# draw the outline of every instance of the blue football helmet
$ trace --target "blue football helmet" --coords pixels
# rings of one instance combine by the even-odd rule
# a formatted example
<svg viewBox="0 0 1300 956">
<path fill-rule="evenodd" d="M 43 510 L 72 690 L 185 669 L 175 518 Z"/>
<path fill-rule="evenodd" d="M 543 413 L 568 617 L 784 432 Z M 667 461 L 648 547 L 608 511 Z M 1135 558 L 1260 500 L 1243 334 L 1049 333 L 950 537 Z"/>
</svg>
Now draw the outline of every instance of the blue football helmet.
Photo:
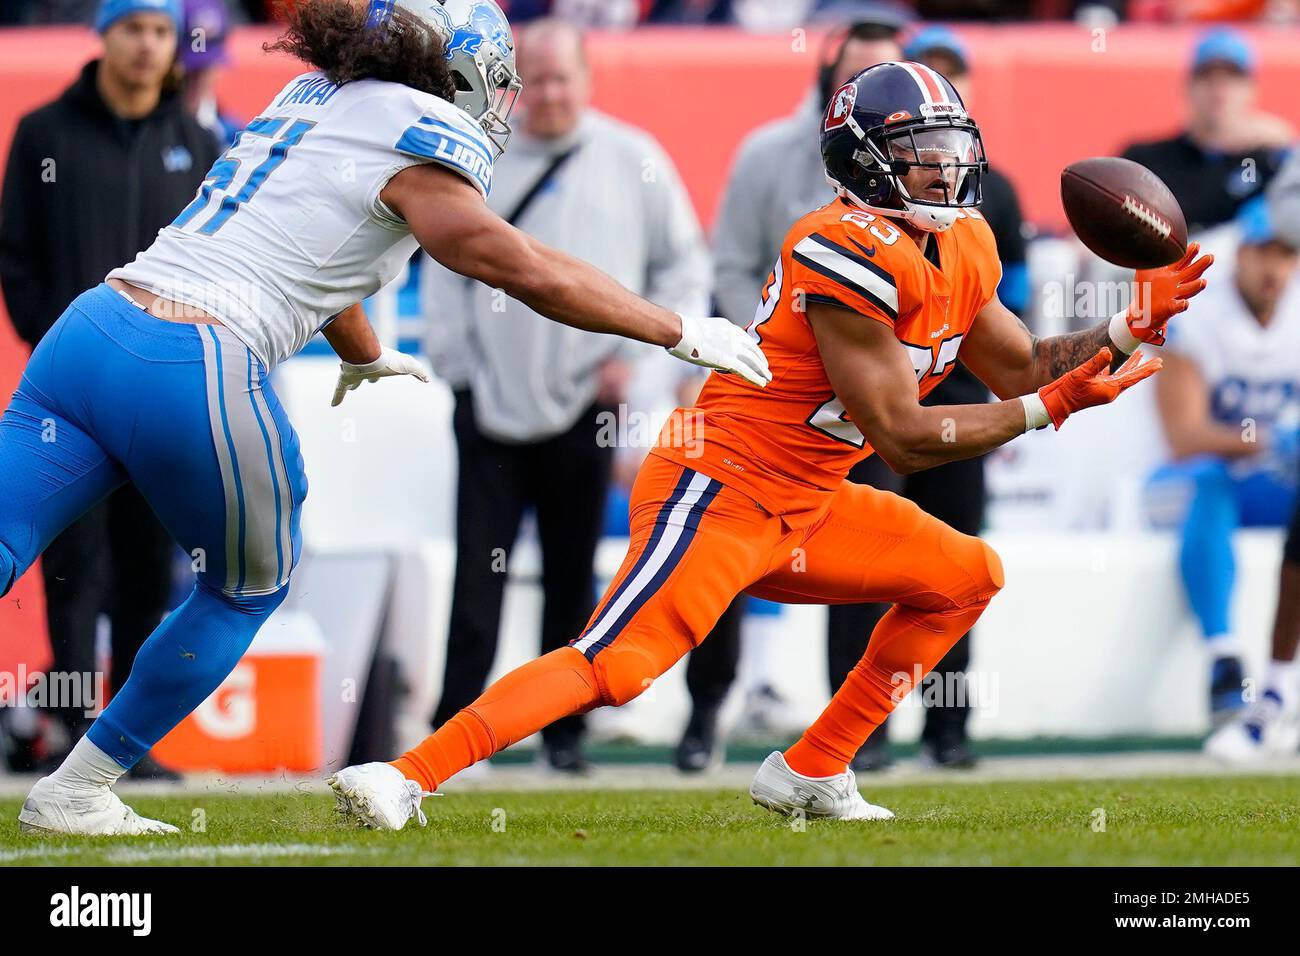
<svg viewBox="0 0 1300 956">
<path fill-rule="evenodd" d="M 387 25 L 396 10 L 402 10 L 433 31 L 442 42 L 456 86 L 454 105 L 464 110 L 481 125 L 498 156 L 503 152 L 511 132 L 509 117 L 515 106 L 522 86 L 516 70 L 514 41 L 508 20 L 493 0 L 369 0 L 369 22 L 372 27 Z"/>
<path fill-rule="evenodd" d="M 868 211 L 903 220 L 926 232 L 941 232 L 952 226 L 963 207 L 977 206 L 981 199 L 981 177 L 987 167 L 979 128 L 967 113 L 958 92 L 944 76 L 920 63 L 884 62 L 863 70 L 833 93 L 822 123 L 821 147 L 827 179 L 839 194 Z"/>
</svg>

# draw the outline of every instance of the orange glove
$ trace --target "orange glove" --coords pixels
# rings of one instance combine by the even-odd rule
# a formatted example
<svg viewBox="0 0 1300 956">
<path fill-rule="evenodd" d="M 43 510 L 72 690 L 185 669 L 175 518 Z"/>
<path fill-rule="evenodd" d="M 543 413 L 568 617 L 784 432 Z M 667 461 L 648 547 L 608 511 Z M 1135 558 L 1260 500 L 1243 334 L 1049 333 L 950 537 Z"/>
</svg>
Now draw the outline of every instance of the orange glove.
<svg viewBox="0 0 1300 956">
<path fill-rule="evenodd" d="M 1026 396 L 1027 424 L 1034 428 L 1038 419 L 1048 418 L 1058 430 L 1069 415 L 1080 410 L 1112 402 L 1126 389 L 1155 373 L 1163 366 L 1159 357 L 1143 363 L 1141 350 L 1134 353 L 1113 373 L 1108 370 L 1113 356 L 1109 348 L 1103 347 L 1093 358 L 1039 389 L 1036 396 Z M 1041 400 L 1045 417 L 1041 411 L 1036 415 L 1034 398 Z M 1043 419 L 1037 428 L 1047 423 Z"/>
<path fill-rule="evenodd" d="M 1190 299 L 1205 288 L 1206 282 L 1201 276 L 1214 261 L 1212 254 L 1196 258 L 1200 245 L 1194 242 L 1189 244 L 1182 258 L 1173 264 L 1155 269 L 1136 270 L 1135 275 L 1135 294 L 1126 311 L 1112 318 L 1109 331 L 1112 341 L 1126 353 L 1131 353 L 1143 342 L 1161 346 L 1165 340 L 1164 328 L 1169 319 L 1185 310 Z"/>
</svg>

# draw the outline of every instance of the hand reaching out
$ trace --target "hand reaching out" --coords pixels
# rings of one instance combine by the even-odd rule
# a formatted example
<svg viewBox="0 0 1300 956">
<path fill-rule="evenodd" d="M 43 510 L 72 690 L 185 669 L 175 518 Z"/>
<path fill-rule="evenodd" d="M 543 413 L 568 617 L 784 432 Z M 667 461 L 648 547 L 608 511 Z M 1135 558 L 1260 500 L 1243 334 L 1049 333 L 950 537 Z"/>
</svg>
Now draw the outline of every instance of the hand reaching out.
<svg viewBox="0 0 1300 956">
<path fill-rule="evenodd" d="M 1135 294 L 1127 310 L 1112 320 L 1111 339 L 1125 351 L 1130 353 L 1142 342 L 1161 346 L 1165 340 L 1165 327 L 1169 319 L 1185 310 L 1190 299 L 1205 289 L 1206 281 L 1202 276 L 1214 260 L 1212 255 L 1198 256 L 1200 245 L 1194 242 L 1189 244 L 1183 257 L 1171 265 L 1153 269 L 1137 270 L 1135 274 Z"/>
<path fill-rule="evenodd" d="M 340 373 L 331 405 L 339 406 L 348 392 L 357 388 L 363 382 L 375 382 L 384 377 L 409 375 L 427 384 L 431 379 L 421 364 L 414 358 L 396 350 L 385 348 L 376 360 L 364 365 L 356 365 L 346 362 L 341 363 Z"/>
<path fill-rule="evenodd" d="M 1039 389 L 1038 394 L 1054 426 L 1058 430 L 1069 415 L 1083 409 L 1113 402 L 1122 392 L 1158 371 L 1163 363 L 1158 357 L 1143 363 L 1141 350 L 1136 351 L 1114 372 L 1109 372 L 1112 356 L 1110 348 L 1102 348 L 1093 358 Z"/>
</svg>

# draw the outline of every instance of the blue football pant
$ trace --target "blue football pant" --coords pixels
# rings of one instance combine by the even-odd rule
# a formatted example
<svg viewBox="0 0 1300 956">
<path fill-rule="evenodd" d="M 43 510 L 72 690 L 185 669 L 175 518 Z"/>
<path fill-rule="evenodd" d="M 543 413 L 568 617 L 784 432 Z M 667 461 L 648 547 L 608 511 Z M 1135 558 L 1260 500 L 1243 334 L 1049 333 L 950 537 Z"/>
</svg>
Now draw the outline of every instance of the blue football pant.
<svg viewBox="0 0 1300 956">
<path fill-rule="evenodd" d="M 0 590 L 4 595 L 56 534 L 117 487 L 131 480 L 181 547 L 191 556 L 197 579 L 192 595 L 155 630 L 137 654 L 130 676 L 89 731 L 90 740 L 128 769 L 214 690 L 232 670 L 265 620 L 283 601 L 301 549 L 300 514 L 307 487 L 298 440 L 259 360 L 226 327 L 169 323 L 147 315 L 104 284 L 77 298 L 35 350 L 0 427 Z"/>
<path fill-rule="evenodd" d="M 1201 457 L 1162 467 L 1152 480 L 1160 482 L 1184 482 L 1190 487 L 1190 502 L 1181 530 L 1179 564 L 1187 598 L 1206 638 L 1230 634 L 1230 604 L 1235 581 L 1235 562 L 1231 541 L 1238 527 L 1284 527 L 1296 505 L 1296 489 L 1266 472 L 1257 472 L 1244 477 L 1232 477 L 1224 460 Z"/>
</svg>

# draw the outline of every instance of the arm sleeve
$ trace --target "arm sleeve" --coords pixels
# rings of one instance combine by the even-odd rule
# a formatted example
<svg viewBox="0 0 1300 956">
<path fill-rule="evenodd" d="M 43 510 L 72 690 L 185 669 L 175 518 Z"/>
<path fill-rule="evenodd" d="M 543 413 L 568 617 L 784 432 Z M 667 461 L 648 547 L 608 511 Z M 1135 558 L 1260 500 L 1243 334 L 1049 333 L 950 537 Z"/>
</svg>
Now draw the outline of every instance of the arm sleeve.
<svg viewBox="0 0 1300 956">
<path fill-rule="evenodd" d="M 788 267 L 787 292 L 796 302 L 800 296 L 807 302 L 829 302 L 862 314 L 892 328 L 900 313 L 899 283 L 881 254 L 866 255 L 867 250 L 846 236 L 829 237 L 819 233 L 813 233 L 797 241 L 791 251 Z"/>
<path fill-rule="evenodd" d="M 769 201 L 771 169 L 759 143 L 751 140 L 742 145 L 728 180 L 714 229 L 715 295 L 721 313 L 732 322 L 743 327 L 748 325 L 754 314 L 763 282 L 771 268 L 779 242 L 773 245 L 767 244 L 763 222 L 763 210 Z"/>
<path fill-rule="evenodd" d="M 9 153 L 0 204 L 0 287 L 10 319 L 18 335 L 33 347 L 57 317 L 50 314 L 50 304 L 41 291 L 49 286 L 45 279 L 48 264 L 44 260 L 44 215 L 39 207 L 41 162 L 33 148 L 30 124 L 25 120 L 18 125 Z"/>
</svg>

